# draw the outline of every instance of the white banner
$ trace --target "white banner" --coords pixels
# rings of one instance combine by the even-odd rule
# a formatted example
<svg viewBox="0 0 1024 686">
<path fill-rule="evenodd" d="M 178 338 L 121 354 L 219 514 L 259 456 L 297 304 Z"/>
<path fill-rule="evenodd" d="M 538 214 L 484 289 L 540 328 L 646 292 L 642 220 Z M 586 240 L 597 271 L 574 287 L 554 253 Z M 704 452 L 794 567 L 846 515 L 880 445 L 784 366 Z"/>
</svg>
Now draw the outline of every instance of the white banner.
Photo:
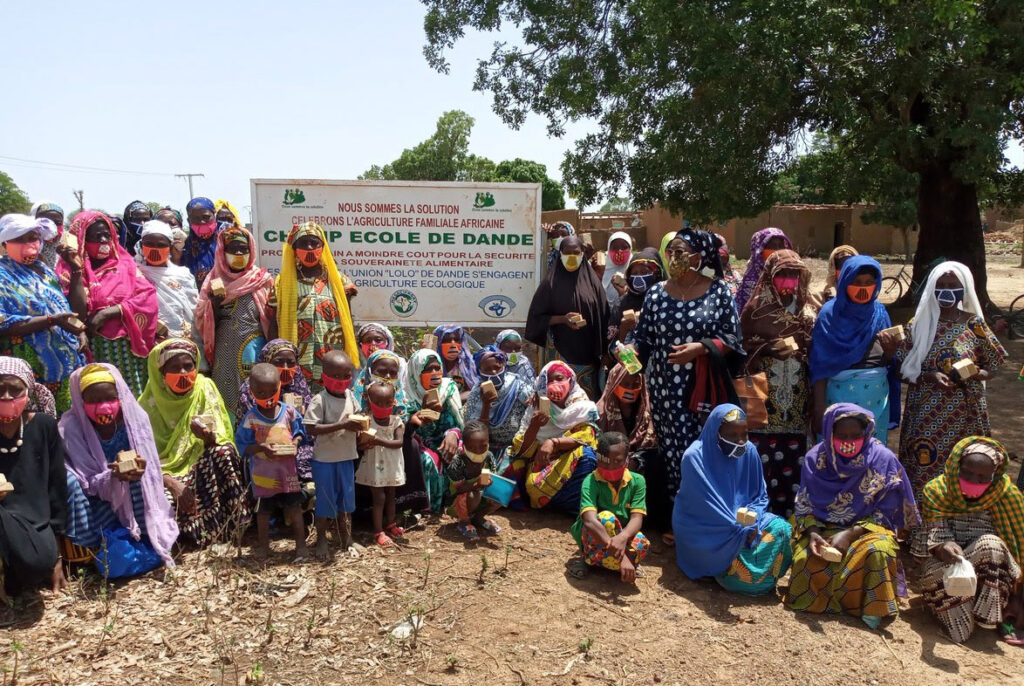
<svg viewBox="0 0 1024 686">
<path fill-rule="evenodd" d="M 293 225 L 310 220 L 322 226 L 339 267 L 359 287 L 359 294 L 351 301 L 355 322 L 377 321 L 405 326 L 435 326 L 443 322 L 464 325 L 522 327 L 541 273 L 540 218 L 541 184 L 253 179 L 251 183 L 254 233 L 259 250 L 258 263 L 276 273 L 280 269 L 281 247 Z"/>
</svg>

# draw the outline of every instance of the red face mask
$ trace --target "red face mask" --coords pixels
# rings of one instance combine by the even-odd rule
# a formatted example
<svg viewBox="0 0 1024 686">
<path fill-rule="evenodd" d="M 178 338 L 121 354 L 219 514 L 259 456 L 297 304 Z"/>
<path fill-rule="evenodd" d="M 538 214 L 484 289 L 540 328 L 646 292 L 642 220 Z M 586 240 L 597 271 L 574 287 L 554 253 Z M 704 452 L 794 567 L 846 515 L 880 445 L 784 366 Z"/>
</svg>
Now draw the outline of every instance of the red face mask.
<svg viewBox="0 0 1024 686">
<path fill-rule="evenodd" d="M 276 408 L 280 398 L 281 391 L 280 384 L 274 394 L 267 398 L 256 398 L 254 395 L 254 401 L 257 406 L 264 409 L 272 409 Z"/>
<path fill-rule="evenodd" d="M 610 483 L 615 483 L 621 480 L 626 468 L 624 464 L 623 466 L 613 469 L 598 467 L 597 470 L 598 474 L 606 481 Z"/>
<path fill-rule="evenodd" d="M 19 419 L 23 413 L 28 401 L 27 391 L 24 395 L 10 399 L 0 400 L 0 422 L 5 423 L 10 423 Z"/>
<path fill-rule="evenodd" d="M 111 243 L 102 243 L 87 241 L 85 243 L 85 251 L 90 258 L 95 259 L 100 259 L 104 260 L 108 258 L 112 255 L 113 249 Z"/>
<path fill-rule="evenodd" d="M 38 240 L 24 243 L 7 242 L 5 248 L 8 255 L 13 260 L 24 265 L 32 265 L 38 258 L 41 247 L 41 242 Z"/>
<path fill-rule="evenodd" d="M 393 407 L 389 406 L 379 406 L 371 402 L 369 403 L 372 416 L 376 419 L 381 420 L 387 419 L 392 413 Z"/>
<path fill-rule="evenodd" d="M 376 343 L 370 342 L 360 343 L 360 350 L 364 358 L 368 358 L 372 353 L 378 350 L 387 348 L 387 343 L 385 342 Z"/>
<path fill-rule="evenodd" d="M 163 265 L 168 261 L 170 253 L 170 247 L 154 248 L 143 246 L 144 256 L 148 264 L 154 266 L 159 266 Z"/>
<path fill-rule="evenodd" d="M 312 250 L 300 249 L 294 250 L 299 261 L 303 266 L 312 267 L 320 264 L 323 250 L 323 246 Z"/>
<path fill-rule="evenodd" d="M 323 375 L 322 380 L 324 388 L 331 394 L 337 396 L 342 396 L 350 386 L 352 382 L 351 378 L 343 380 L 325 375 Z"/>
<path fill-rule="evenodd" d="M 832 439 L 833 448 L 837 454 L 844 458 L 851 459 L 860 453 L 865 441 L 864 436 L 854 440 L 843 440 L 836 438 Z"/>
<path fill-rule="evenodd" d="M 443 358 L 448 361 L 453 361 L 459 358 L 461 350 L 461 343 L 455 342 L 441 343 L 441 350 Z"/>
<path fill-rule="evenodd" d="M 216 230 L 218 222 L 215 218 L 208 222 L 196 224 L 190 222 L 190 228 L 199 238 L 206 239 L 211 237 Z"/>
<path fill-rule="evenodd" d="M 113 424 L 120 412 L 120 401 L 116 399 L 94 403 L 83 403 L 84 409 L 87 416 L 90 420 L 99 425 L 108 425 Z"/>
<path fill-rule="evenodd" d="M 627 404 L 632 404 L 636 402 L 638 393 L 637 389 L 627 388 L 620 385 L 614 388 L 613 393 L 619 398 L 620 402 Z"/>
<path fill-rule="evenodd" d="M 778 294 L 784 296 L 794 294 L 799 284 L 799 277 L 773 277 L 773 284 Z"/>
<path fill-rule="evenodd" d="M 562 402 L 567 398 L 570 387 L 570 380 L 563 380 L 561 381 L 552 381 L 547 384 L 547 398 L 556 402 Z"/>
<path fill-rule="evenodd" d="M 631 255 L 631 251 L 628 248 L 623 250 L 609 250 L 608 255 L 613 264 L 620 266 L 625 265 L 628 261 Z"/>
<path fill-rule="evenodd" d="M 767 262 L 768 258 L 777 250 L 771 249 L 767 249 L 767 248 L 762 250 L 761 255 L 763 260 Z"/>
<path fill-rule="evenodd" d="M 847 287 L 847 294 L 850 300 L 858 304 L 865 304 L 871 301 L 873 295 L 875 290 L 875 285 L 867 286 L 859 286 L 852 284 Z"/>
<path fill-rule="evenodd" d="M 165 382 L 170 389 L 175 393 L 179 395 L 185 394 L 193 388 L 197 377 L 197 370 L 194 369 L 189 372 L 181 373 L 166 373 L 164 376 Z"/>
<path fill-rule="evenodd" d="M 440 386 L 442 379 L 442 374 L 439 372 L 423 372 L 420 376 L 421 385 L 426 390 L 430 390 Z"/>
<path fill-rule="evenodd" d="M 277 367 L 282 385 L 290 385 L 294 379 L 296 371 L 296 367 L 287 367 L 277 366 Z"/>
</svg>

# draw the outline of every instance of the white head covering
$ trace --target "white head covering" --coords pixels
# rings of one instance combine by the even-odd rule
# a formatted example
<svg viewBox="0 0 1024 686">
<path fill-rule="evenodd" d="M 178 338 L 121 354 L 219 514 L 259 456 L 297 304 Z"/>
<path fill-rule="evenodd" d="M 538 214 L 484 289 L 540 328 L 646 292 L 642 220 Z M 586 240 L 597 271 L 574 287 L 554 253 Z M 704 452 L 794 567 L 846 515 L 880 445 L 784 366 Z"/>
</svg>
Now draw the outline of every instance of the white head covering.
<svg viewBox="0 0 1024 686">
<path fill-rule="evenodd" d="M 32 231 L 37 231 L 44 242 L 54 239 L 58 234 L 56 225 L 51 220 L 43 218 L 38 219 L 28 215 L 12 213 L 4 215 L 0 220 L 0 244 L 18 238 Z"/>
<path fill-rule="evenodd" d="M 953 273 L 964 287 L 964 298 L 960 306 L 961 310 L 980 316 L 982 311 L 975 289 L 973 276 L 968 267 L 961 263 L 947 260 L 932 269 L 921 292 L 921 297 L 910 330 L 913 344 L 902 365 L 902 376 L 912 383 L 916 382 L 921 373 L 922 366 L 935 338 L 940 307 L 935 296 L 936 283 L 942 275 Z"/>
<path fill-rule="evenodd" d="M 602 285 L 605 290 L 609 305 L 613 307 L 620 299 L 619 293 L 611 283 L 611 279 L 617 274 L 621 274 L 625 275 L 629 265 L 629 259 L 622 265 L 615 265 L 609 258 L 606 263 L 605 270 L 602 279 Z M 620 239 L 628 243 L 631 252 L 633 247 L 633 241 L 630 235 L 622 231 L 611 234 L 608 243 L 608 249 L 611 250 L 611 246 L 614 241 Z"/>
</svg>

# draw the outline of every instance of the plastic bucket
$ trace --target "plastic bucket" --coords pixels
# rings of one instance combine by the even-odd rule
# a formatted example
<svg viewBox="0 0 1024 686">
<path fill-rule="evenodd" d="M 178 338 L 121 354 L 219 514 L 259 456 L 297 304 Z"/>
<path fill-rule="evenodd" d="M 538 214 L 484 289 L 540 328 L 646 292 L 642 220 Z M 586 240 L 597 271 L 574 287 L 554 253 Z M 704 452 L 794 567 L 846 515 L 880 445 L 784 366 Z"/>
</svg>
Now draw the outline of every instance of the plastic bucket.
<svg viewBox="0 0 1024 686">
<path fill-rule="evenodd" d="M 483 497 L 498 503 L 506 508 L 510 503 L 516 487 L 516 482 L 502 476 L 491 474 L 492 483 L 483 489 L 482 494 Z"/>
</svg>

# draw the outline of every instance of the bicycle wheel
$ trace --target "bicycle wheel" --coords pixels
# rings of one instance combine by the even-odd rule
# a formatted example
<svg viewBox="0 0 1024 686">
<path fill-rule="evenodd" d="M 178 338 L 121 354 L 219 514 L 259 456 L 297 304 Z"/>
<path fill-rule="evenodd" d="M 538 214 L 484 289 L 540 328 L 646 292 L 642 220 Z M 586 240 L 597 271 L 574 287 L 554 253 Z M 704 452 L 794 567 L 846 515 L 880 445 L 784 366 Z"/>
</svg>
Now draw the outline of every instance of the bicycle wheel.
<svg viewBox="0 0 1024 686">
<path fill-rule="evenodd" d="M 902 281 L 896 277 L 883 277 L 878 299 L 884 305 L 892 305 L 902 297 L 904 287 Z"/>
<path fill-rule="evenodd" d="M 1011 336 L 1015 338 L 1024 338 L 1024 295 L 1020 295 L 1011 302 L 1007 319 L 1009 326 Z"/>
</svg>

